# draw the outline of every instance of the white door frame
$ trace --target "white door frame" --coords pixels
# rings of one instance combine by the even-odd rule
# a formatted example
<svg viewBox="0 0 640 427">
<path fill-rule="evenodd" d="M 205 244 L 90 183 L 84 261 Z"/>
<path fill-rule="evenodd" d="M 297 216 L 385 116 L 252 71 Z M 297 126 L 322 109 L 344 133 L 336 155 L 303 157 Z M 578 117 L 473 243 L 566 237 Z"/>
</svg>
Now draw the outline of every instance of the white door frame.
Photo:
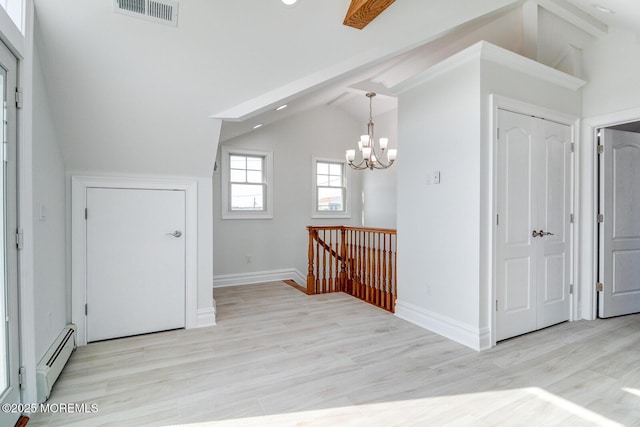
<svg viewBox="0 0 640 427">
<path fill-rule="evenodd" d="M 579 230 L 581 237 L 580 251 L 579 255 L 580 267 L 579 271 L 582 314 L 581 319 L 594 320 L 597 315 L 597 297 L 595 288 L 597 280 L 598 252 L 597 240 L 598 236 L 597 207 L 598 177 L 596 173 L 598 162 L 596 150 L 597 139 L 596 135 L 597 129 L 640 120 L 640 107 L 618 112 L 589 118 L 584 120 L 583 125 L 582 149 L 580 154 L 581 174 L 582 181 L 584 185 L 580 192 L 581 207 L 583 214 Z"/>
<path fill-rule="evenodd" d="M 491 174 L 490 201 L 491 214 L 488 219 L 491 223 L 491 231 L 490 235 L 491 245 L 490 276 L 489 280 L 490 288 L 488 306 L 491 346 L 496 346 L 496 319 L 495 304 L 497 292 L 496 287 L 497 255 L 497 228 L 495 219 L 497 214 L 497 171 L 497 132 L 498 110 L 502 109 L 525 115 L 529 115 L 550 120 L 570 126 L 572 130 L 572 140 L 575 150 L 572 162 L 571 202 L 574 219 L 572 230 L 570 257 L 570 284 L 576 284 L 578 265 L 576 248 L 578 248 L 580 224 L 579 205 L 578 201 L 579 177 L 578 159 L 580 154 L 579 133 L 580 119 L 576 116 L 571 115 L 491 93 L 489 101 L 490 105 L 490 122 L 488 140 L 492 141 L 491 146 L 492 151 L 488 156 L 490 162 L 489 169 Z M 570 297 L 570 321 L 579 319 L 579 289 L 574 285 L 574 292 Z"/>
<path fill-rule="evenodd" d="M 185 240 L 185 267 L 186 302 L 185 307 L 186 319 L 186 328 L 193 328 L 197 327 L 197 189 L 197 181 L 184 179 L 132 177 L 71 176 L 72 191 L 71 204 L 71 219 L 72 299 L 72 322 L 77 325 L 77 345 L 87 345 L 85 308 L 86 300 L 86 227 L 85 220 L 86 194 L 87 188 L 149 189 L 154 190 L 180 190 L 185 191 L 186 216 Z"/>
</svg>

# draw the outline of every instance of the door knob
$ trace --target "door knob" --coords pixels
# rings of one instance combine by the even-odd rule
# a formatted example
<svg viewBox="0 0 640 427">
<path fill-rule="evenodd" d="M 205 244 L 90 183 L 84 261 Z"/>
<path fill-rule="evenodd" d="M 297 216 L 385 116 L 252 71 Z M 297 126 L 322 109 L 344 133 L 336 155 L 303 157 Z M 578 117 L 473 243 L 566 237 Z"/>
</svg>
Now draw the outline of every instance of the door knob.
<svg viewBox="0 0 640 427">
<path fill-rule="evenodd" d="M 539 233 L 535 230 L 532 231 L 532 236 L 533 238 L 538 237 L 542 237 L 542 234 L 537 234 Z M 539 232 L 542 233 L 542 230 Z"/>
<path fill-rule="evenodd" d="M 181 237 L 182 233 L 180 230 L 176 230 L 176 231 L 168 233 L 165 234 L 170 235 L 177 238 Z"/>
</svg>

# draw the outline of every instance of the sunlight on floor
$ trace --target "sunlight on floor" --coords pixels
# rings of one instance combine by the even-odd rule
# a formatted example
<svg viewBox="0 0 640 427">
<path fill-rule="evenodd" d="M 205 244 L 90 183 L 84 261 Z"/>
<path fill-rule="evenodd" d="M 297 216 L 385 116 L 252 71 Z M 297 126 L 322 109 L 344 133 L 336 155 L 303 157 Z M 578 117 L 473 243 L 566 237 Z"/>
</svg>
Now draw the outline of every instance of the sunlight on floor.
<svg viewBox="0 0 640 427">
<path fill-rule="evenodd" d="M 626 387 L 622 389 L 622 390 L 626 392 L 637 396 L 640 397 L 640 390 L 638 389 L 630 388 Z"/>
<path fill-rule="evenodd" d="M 518 389 L 436 397 L 358 405 L 309 411 L 218 421 L 171 425 L 171 427 L 240 426 L 275 426 L 352 425 L 383 426 L 407 423 L 425 423 L 438 424 L 453 423 L 457 425 L 502 425 L 506 424 L 551 425 L 569 424 L 574 425 L 621 426 L 622 425 L 574 403 L 536 387 Z M 640 395 L 640 390 L 632 389 L 624 389 L 631 393 Z"/>
</svg>

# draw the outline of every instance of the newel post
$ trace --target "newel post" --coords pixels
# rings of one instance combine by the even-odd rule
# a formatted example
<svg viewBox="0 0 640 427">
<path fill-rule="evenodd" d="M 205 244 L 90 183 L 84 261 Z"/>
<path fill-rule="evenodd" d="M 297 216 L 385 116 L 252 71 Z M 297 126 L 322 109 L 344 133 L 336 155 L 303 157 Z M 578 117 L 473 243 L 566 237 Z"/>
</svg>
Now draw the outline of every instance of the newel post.
<svg viewBox="0 0 640 427">
<path fill-rule="evenodd" d="M 315 295 L 315 287 L 314 264 L 314 247 L 313 249 L 314 234 L 315 232 L 313 228 L 309 226 L 307 228 L 309 232 L 308 257 L 308 264 L 307 287 L 307 295 Z"/>
</svg>

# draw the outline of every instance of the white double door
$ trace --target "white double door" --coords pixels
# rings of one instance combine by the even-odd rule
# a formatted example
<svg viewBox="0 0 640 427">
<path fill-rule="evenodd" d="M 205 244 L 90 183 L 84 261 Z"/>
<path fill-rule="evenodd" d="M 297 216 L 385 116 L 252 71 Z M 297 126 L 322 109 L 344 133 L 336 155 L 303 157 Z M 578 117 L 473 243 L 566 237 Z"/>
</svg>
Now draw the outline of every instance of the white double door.
<svg viewBox="0 0 640 427">
<path fill-rule="evenodd" d="M 572 127 L 558 123 L 499 109 L 498 121 L 499 133 L 497 147 L 496 285 L 496 339 L 501 340 L 539 329 L 568 320 L 570 313 L 569 282 L 570 278 L 571 224 L 571 155 Z"/>
<path fill-rule="evenodd" d="M 86 221 L 87 311 L 87 341 L 94 341 L 185 327 L 185 191 L 106 188 L 88 188 L 86 196 L 87 210 Z"/>
<path fill-rule="evenodd" d="M 601 130 L 600 143 L 604 148 L 600 158 L 600 203 L 604 221 L 600 224 L 600 255 L 599 280 L 602 285 L 598 300 L 599 317 L 603 318 L 640 312 L 640 134 L 609 129 Z"/>
</svg>

